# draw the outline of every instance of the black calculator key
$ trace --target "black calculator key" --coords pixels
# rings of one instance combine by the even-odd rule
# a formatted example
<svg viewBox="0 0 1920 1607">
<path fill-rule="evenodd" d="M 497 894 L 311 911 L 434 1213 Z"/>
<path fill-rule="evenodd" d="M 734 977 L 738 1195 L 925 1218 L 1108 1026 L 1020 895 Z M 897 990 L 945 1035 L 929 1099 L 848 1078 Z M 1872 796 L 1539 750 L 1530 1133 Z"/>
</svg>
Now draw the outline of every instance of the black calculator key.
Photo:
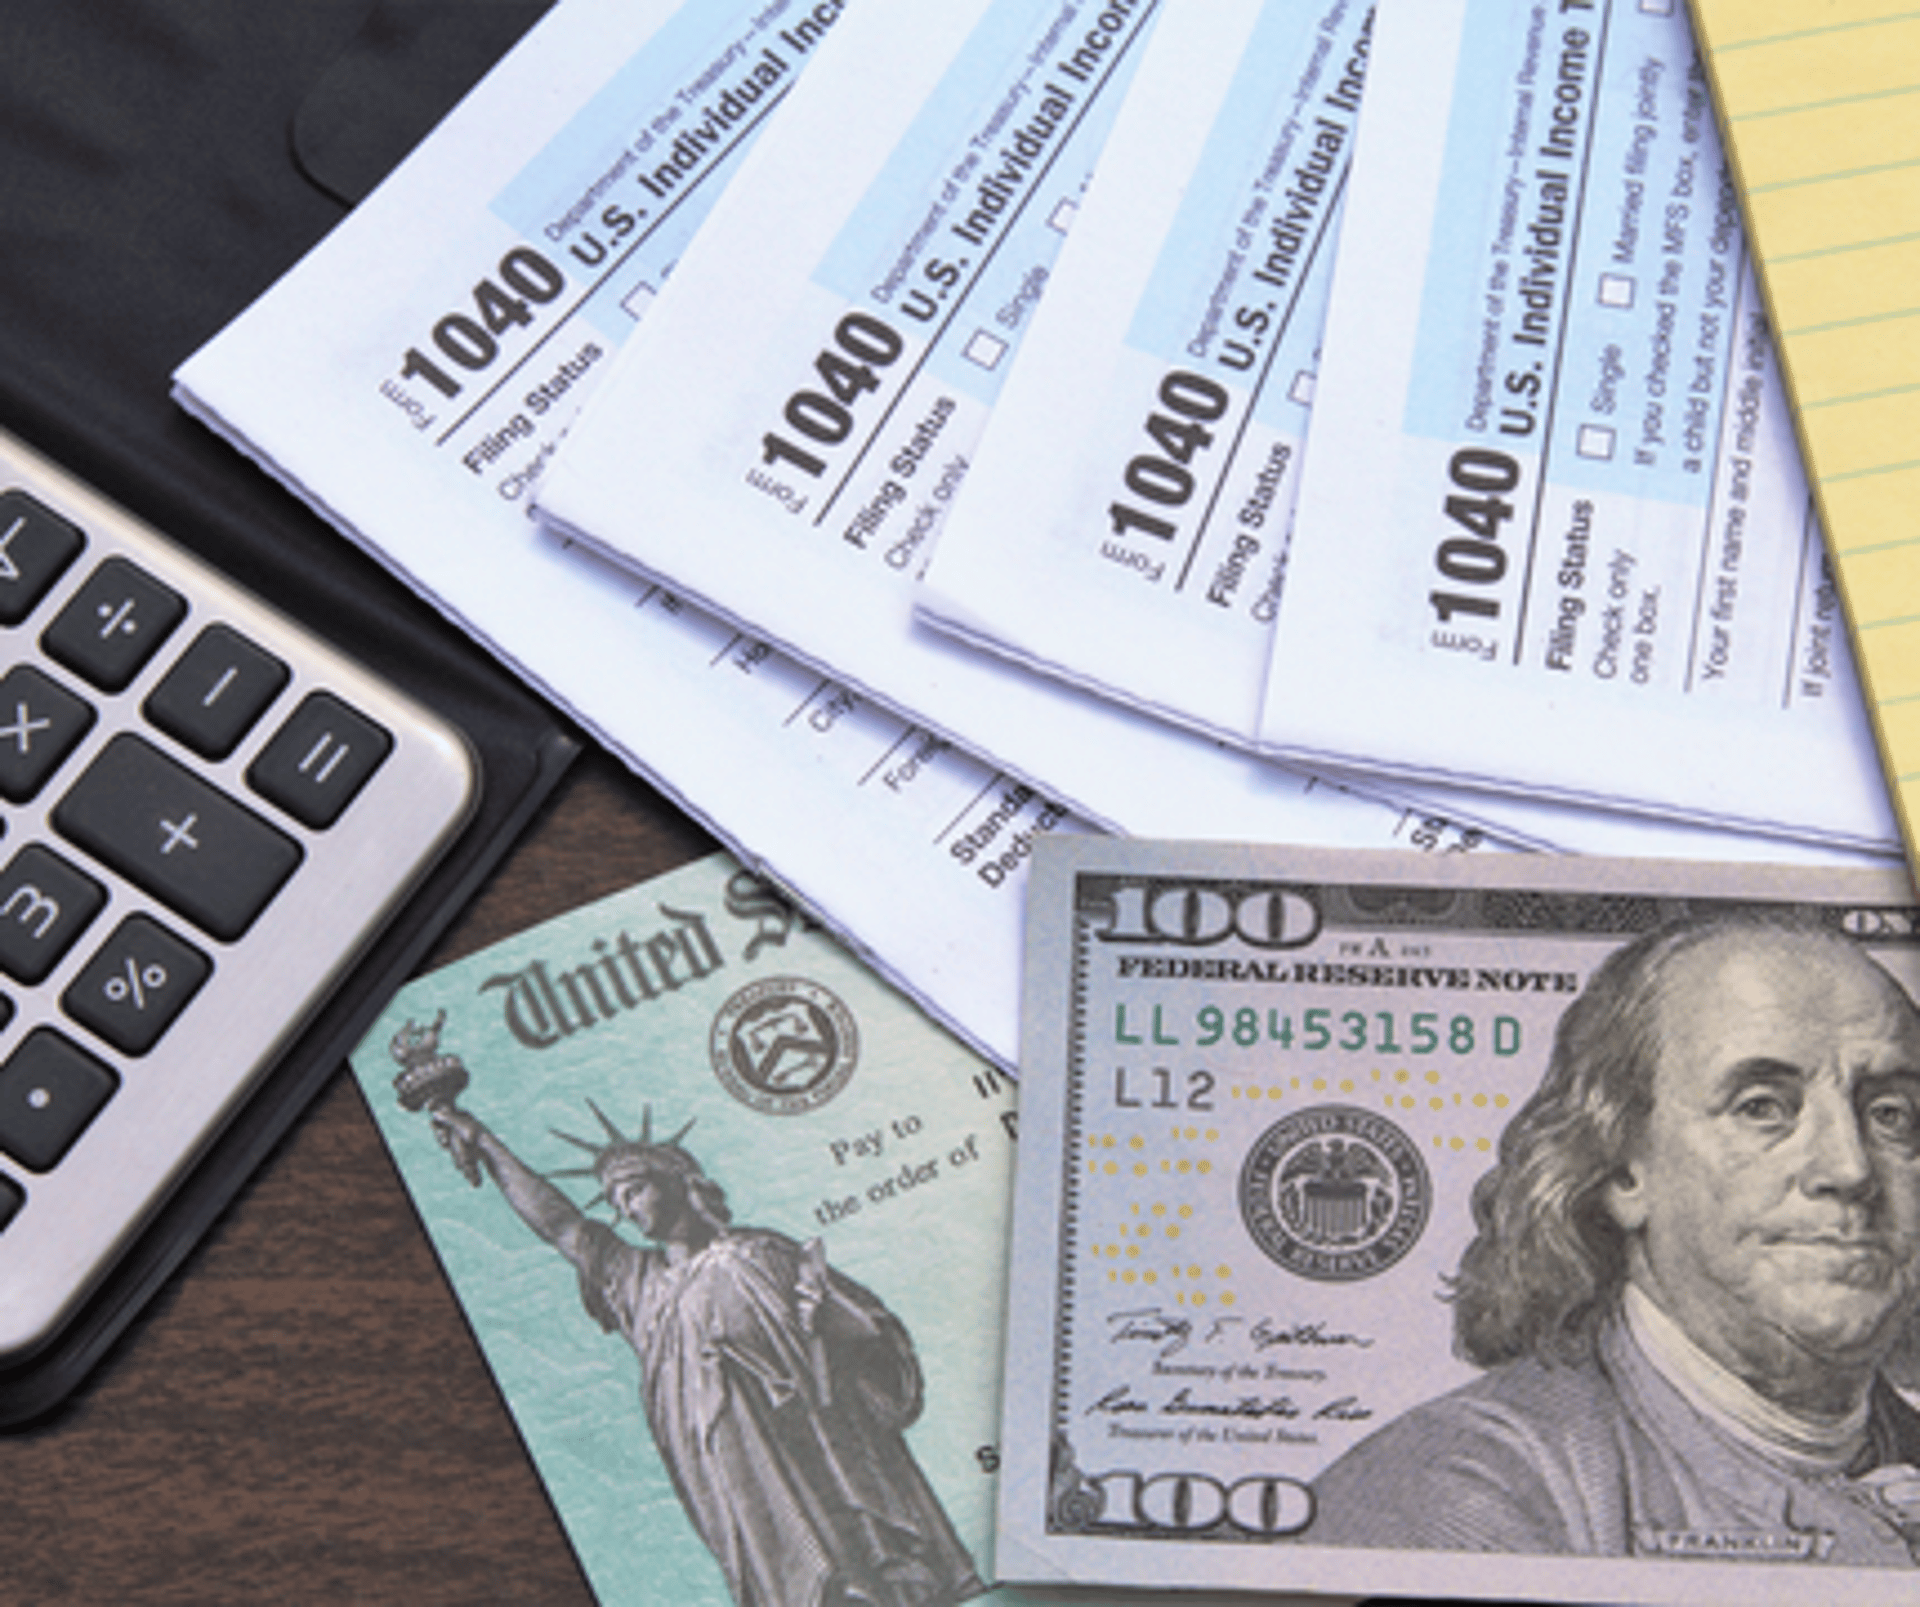
<svg viewBox="0 0 1920 1607">
<path fill-rule="evenodd" d="M 15 626 L 24 620 L 86 544 L 81 531 L 25 493 L 16 489 L 0 493 L 0 625 Z"/>
<path fill-rule="evenodd" d="M 290 679 L 286 665 L 229 626 L 214 624 L 203 631 L 163 678 L 143 706 L 147 719 L 204 759 L 225 759 Z"/>
<path fill-rule="evenodd" d="M 0 798 L 19 804 L 34 796 L 95 720 L 92 707 L 31 666 L 18 664 L 0 678 Z"/>
<path fill-rule="evenodd" d="M 26 1197 L 24 1191 L 10 1179 L 0 1176 L 0 1230 L 4 1228 L 18 1213 L 24 1206 Z"/>
<path fill-rule="evenodd" d="M 187 604 L 180 595 L 125 558 L 113 557 L 104 561 L 69 600 L 42 636 L 42 644 L 50 655 L 103 691 L 116 692 L 126 687 L 185 614 Z"/>
<path fill-rule="evenodd" d="M 44 1173 L 59 1161 L 116 1090 L 119 1080 L 108 1067 L 49 1028 L 39 1028 L 28 1036 L 0 1070 L 0 1148 L 30 1170 Z"/>
<path fill-rule="evenodd" d="M 392 738 L 383 728 L 331 694 L 317 691 L 306 697 L 249 768 L 246 780 L 256 791 L 312 830 L 331 826 L 392 749 Z"/>
<path fill-rule="evenodd" d="M 139 1056 L 151 1049 L 213 970 L 207 957 L 154 920 L 141 914 L 124 920 L 63 995 L 62 1006 L 66 1013 L 125 1055 Z"/>
<path fill-rule="evenodd" d="M 100 885 L 42 845 L 30 844 L 17 853 L 0 875 L 0 970 L 21 983 L 32 984 L 43 980 L 106 901 Z"/>
<path fill-rule="evenodd" d="M 241 935 L 297 866 L 303 853 L 295 841 L 141 738 L 124 734 L 112 738 L 55 808 L 52 821 L 59 832 L 214 937 L 229 941 Z"/>
</svg>

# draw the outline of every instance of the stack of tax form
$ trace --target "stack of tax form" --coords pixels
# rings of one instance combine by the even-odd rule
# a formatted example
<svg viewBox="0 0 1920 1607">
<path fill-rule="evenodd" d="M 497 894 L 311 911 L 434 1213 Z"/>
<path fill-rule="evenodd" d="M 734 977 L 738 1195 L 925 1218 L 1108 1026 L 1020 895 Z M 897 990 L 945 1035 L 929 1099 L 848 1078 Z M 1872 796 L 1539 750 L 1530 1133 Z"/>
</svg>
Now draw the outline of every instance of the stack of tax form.
<svg viewBox="0 0 1920 1607">
<path fill-rule="evenodd" d="M 753 864 L 779 881 L 939 1019 L 1004 1065 L 1017 1057 L 1020 892 L 1035 836 L 1091 829 L 1048 793 L 975 756 L 910 713 L 882 706 L 666 587 L 606 564 L 543 531 L 529 512 L 564 431 L 655 299 L 742 159 L 846 25 L 835 4 L 564 0 L 339 229 L 177 373 L 178 399 L 546 694 Z M 1246 828 L 1328 845 L 1464 849 L 1480 834 L 1263 767 L 1246 767 Z M 1167 772 L 1207 745 L 1182 738 L 1154 763 Z M 708 331 L 708 358 L 731 349 L 733 328 Z"/>
<path fill-rule="evenodd" d="M 853 14 L 693 241 L 674 281 L 575 428 L 537 492 L 540 516 L 571 538 L 640 568 L 872 698 L 911 715 L 1105 826 L 1139 834 L 1284 840 L 1315 828 L 1299 812 L 1308 780 L 1249 753 L 1261 665 L 1241 653 L 1223 671 L 1240 682 L 1231 719 L 1160 720 L 1167 698 L 1104 699 L 1100 676 L 1036 676 L 1047 655 L 1023 646 L 1010 664 L 917 618 L 922 574 L 947 523 L 983 502 L 973 461 L 1005 440 L 1045 443 L 990 482 L 1003 491 L 972 524 L 1016 545 L 1036 528 L 1027 462 L 1082 481 L 1076 421 L 1090 413 L 1084 384 L 1134 410 L 1138 390 L 1108 373 L 1119 299 L 1096 280 L 1106 274 L 1125 298 L 1154 230 L 1114 232 L 1112 197 L 1178 197 L 1199 150 L 1263 181 L 1296 160 L 1334 174 L 1364 86 L 1373 23 L 1366 7 L 1240 3 L 1199 9 L 978 0 L 929 18 L 895 8 Z M 1394 784 L 1346 765 L 1344 787 L 1483 825 L 1519 843 L 1593 851 L 1735 856 L 1791 852 L 1550 804 L 1498 803 L 1431 782 Z M 1236 407 L 1220 379 L 1173 369 L 1163 422 L 1187 433 L 1166 451 L 1185 456 Z M 989 586 L 1044 618 L 1098 612 L 1097 594 L 1012 560 L 997 565 Z M 1156 659 L 1176 683 L 1213 679 L 1214 662 L 1135 619 L 1114 628 L 1122 659 Z M 1151 525 L 1181 465 L 1168 461 L 1133 504 L 1094 505 L 1095 540 L 1110 524 Z M 1300 120 L 1273 131 L 1275 96 L 1292 87 L 1325 150 L 1288 157 Z M 1274 441 L 1265 452 L 1236 453 L 1247 498 L 1279 498 Z M 1100 327 L 1029 356 L 1026 331 L 1078 319 L 1092 298 Z M 1036 375 L 1012 429 L 993 427 L 1001 390 Z M 1094 240 L 1080 245 L 1082 197 L 1108 206 Z M 1164 305 L 1151 281 L 1138 297 L 1149 325 Z M 1249 600 L 1275 593 L 1272 579 L 1247 585 Z M 1116 117 L 1125 125 L 1119 151 L 1107 149 Z M 1318 322 L 1310 298 L 1298 326 Z"/>
<path fill-rule="evenodd" d="M 973 455 L 1158 15 L 1155 0 L 1071 8 L 1052 0 L 968 0 L 927 13 L 900 7 L 856 10 L 719 203 L 538 489 L 540 516 L 571 538 L 632 564 L 867 696 L 910 714 L 1107 827 L 1138 833 L 1264 838 L 1345 830 L 1370 815 L 1296 774 L 998 662 L 915 625 L 916 578 L 970 470 Z"/>
<path fill-rule="evenodd" d="M 1167 21 L 1112 141 L 1070 247 L 923 586 L 920 617 L 975 643 L 1178 721 L 1315 766 L 1390 774 L 1400 787 L 1503 787 L 1476 817 L 1526 839 L 1590 849 L 1591 812 L 1542 810 L 1542 800 L 1620 808 L 1887 851 L 1895 839 L 1707 93 L 1683 6 L 1388 0 L 1375 9 L 1332 2 L 1312 21 L 1298 7 L 1227 5 Z"/>
<path fill-rule="evenodd" d="M 1818 830 L 1797 817 L 1741 819 L 1764 835 L 1586 806 L 1592 792 L 1531 783 L 1529 798 L 1480 790 L 1504 779 L 1492 765 L 1449 773 L 1356 750 L 1301 771 L 1263 754 L 1278 699 L 1260 700 L 1267 639 L 1305 593 L 1281 567 L 1320 369 L 1319 340 L 1350 162 L 1365 152 L 1359 99 L 1393 12 L 1332 0 L 1169 7 L 1160 0 L 964 0 L 938 8 L 565 0 L 350 219 L 176 375 L 182 404 L 245 450 L 827 922 L 939 1019 L 1004 1064 L 1017 1058 L 1019 899 L 1034 842 L 1079 831 L 1452 851 L 1486 846 L 1731 859 L 1832 859 L 1892 846 L 1890 830 Z M 1221 510 L 1181 562 L 1193 585 L 1238 605 L 1199 602 L 1103 556 L 1090 565 L 1148 602 L 1125 614 L 1038 515 L 1091 507 L 1097 543 L 1154 543 L 1176 500 Z M 989 593 L 1032 601 L 1056 633 L 1022 640 L 958 578 L 978 546 Z M 1507 739 L 1545 761 L 1592 745 L 1558 721 L 1545 738 L 1514 722 Z M 1502 728 L 1461 696 L 1430 731 L 1495 740 Z M 1322 675 L 1302 702 L 1334 711 L 1351 681 Z M 1834 644 L 1832 706 L 1847 703 L 1845 647 Z M 988 538 L 1028 544 L 997 562 Z"/>
</svg>

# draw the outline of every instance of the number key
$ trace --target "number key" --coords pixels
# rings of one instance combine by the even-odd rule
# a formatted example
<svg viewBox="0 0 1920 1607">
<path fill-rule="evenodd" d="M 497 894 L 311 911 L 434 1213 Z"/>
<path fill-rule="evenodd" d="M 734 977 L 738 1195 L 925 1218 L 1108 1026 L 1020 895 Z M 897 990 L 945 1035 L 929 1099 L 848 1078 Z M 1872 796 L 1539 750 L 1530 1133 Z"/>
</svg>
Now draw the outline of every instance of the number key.
<svg viewBox="0 0 1920 1607">
<path fill-rule="evenodd" d="M 99 885 L 42 845 L 30 844 L 17 853 L 0 876 L 0 969 L 20 983 L 33 984 L 44 979 L 104 903 L 105 893 Z"/>
</svg>

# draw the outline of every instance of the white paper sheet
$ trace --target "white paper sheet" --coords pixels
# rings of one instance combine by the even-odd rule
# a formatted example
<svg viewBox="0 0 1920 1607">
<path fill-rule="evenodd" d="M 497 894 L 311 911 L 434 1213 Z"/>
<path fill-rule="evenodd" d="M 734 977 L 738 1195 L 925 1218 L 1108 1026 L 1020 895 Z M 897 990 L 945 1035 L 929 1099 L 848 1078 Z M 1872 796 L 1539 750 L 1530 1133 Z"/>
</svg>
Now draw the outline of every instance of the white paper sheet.
<svg viewBox="0 0 1920 1607">
<path fill-rule="evenodd" d="M 1684 8 L 1597 0 L 1554 8 L 1522 0 L 1382 0 L 1262 726 L 1265 743 L 1292 758 L 1644 808 L 1866 845 L 1896 840 L 1778 376 Z"/>
<path fill-rule="evenodd" d="M 703 605 L 1018 776 L 1103 826 L 1141 834 L 1347 844 L 1378 829 L 1378 817 L 1306 777 L 1007 665 L 915 624 L 915 582 L 961 485 L 1156 9 L 1155 0 L 1096 8 L 1039 0 L 967 0 L 932 13 L 879 6 L 850 14 L 766 141 L 755 150 L 536 489 L 541 514 L 567 533 L 640 567 Z M 1577 811 L 1501 808 L 1502 827 L 1532 845 L 1596 847 Z M 1637 834 L 1641 853 L 1699 853 L 1697 831 Z M 1419 790 L 1422 810 L 1471 820 L 1442 789 Z M 1717 850 L 1726 858 L 1791 854 L 1747 841 Z M 1607 847 L 1635 829 L 1617 820 L 1601 823 Z M 1347 777 L 1347 785 L 1380 795 L 1378 779 Z"/>
<path fill-rule="evenodd" d="M 916 599 L 921 619 L 985 647 L 1243 746 L 1254 744 L 1307 426 L 1352 138 L 1358 116 L 1373 11 L 1350 1 L 1227 0 L 1171 10 L 1157 26 L 1070 238 Z"/>
<path fill-rule="evenodd" d="M 179 371 L 179 400 L 287 484 L 757 866 L 770 873 L 942 1021 L 1005 1065 L 1015 1059 L 1021 890 L 1031 841 L 1044 831 L 1087 830 L 1047 797 L 675 596 L 547 537 L 529 517 L 530 496 L 564 428 L 665 280 L 765 114 L 815 51 L 831 48 L 835 6 L 565 0 L 390 179 L 297 268 Z M 1467 838 L 1435 822 L 1331 794 L 1304 809 L 1317 842 L 1460 846 Z"/>
<path fill-rule="evenodd" d="M 966 0 L 936 13 L 876 7 L 848 18 L 836 51 L 718 207 L 671 288 L 571 436 L 539 492 L 540 515 L 575 537 L 635 563 L 712 608 L 1054 792 L 1102 824 L 1128 830 L 1264 836 L 1316 830 L 1301 813 L 1306 779 L 1038 679 L 914 626 L 915 581 L 955 499 L 1159 6 L 1149 0 L 1097 10 L 1040 0 Z"/>
</svg>

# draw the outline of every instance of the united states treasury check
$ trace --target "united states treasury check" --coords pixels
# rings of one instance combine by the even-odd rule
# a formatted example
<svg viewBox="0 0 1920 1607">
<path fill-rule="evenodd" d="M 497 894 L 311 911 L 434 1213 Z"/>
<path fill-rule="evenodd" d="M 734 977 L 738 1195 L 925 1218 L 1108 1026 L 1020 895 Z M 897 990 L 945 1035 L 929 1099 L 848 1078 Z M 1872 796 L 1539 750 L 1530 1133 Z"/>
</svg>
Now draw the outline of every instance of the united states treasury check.
<svg viewBox="0 0 1920 1607">
<path fill-rule="evenodd" d="M 1803 1600 L 1841 1588 L 1860 1601 L 1912 1591 L 1913 1519 L 1864 1515 L 1888 1474 L 1795 1483 L 1650 1372 L 1603 1275 L 1594 1301 L 1597 1363 L 1471 1365 L 1456 1352 L 1457 1274 L 1475 1227 L 1475 1185 L 1503 1159 L 1555 1052 L 1561 1017 L 1595 987 L 1596 968 L 1644 932 L 1743 912 L 1816 927 L 1754 939 L 1863 951 L 1912 995 L 1920 984 L 1920 910 L 1903 875 L 1605 860 L 1398 861 L 1386 854 L 1089 839 L 1046 846 L 1031 883 L 997 1570 L 1009 1582 L 1374 1591 L 1583 1600 Z M 1919 1169 L 1920 1074 L 1903 1067 L 1856 1099 L 1862 1118 L 1899 1137 L 1898 1165 Z M 1681 997 L 1690 1015 L 1721 1006 L 1705 987 Z M 1383 1515 L 1398 1501 L 1420 1517 L 1401 1532 Z M 1610 1025 L 1601 1038 L 1624 1066 L 1626 1033 Z M 1333 1465 L 1381 1430 L 1382 1440 L 1326 1477 Z M 1767 1153 L 1783 1157 L 1798 1139 L 1775 1134 Z"/>
<path fill-rule="evenodd" d="M 930 1607 L 1176 1607 L 1168 1596 L 988 1589 L 1006 1222 L 1016 1117 L 1012 1082 L 935 1026 L 736 862 L 716 854 L 547 922 L 418 979 L 398 995 L 353 1058 L 371 1109 L 596 1596 L 606 1607 L 808 1607 L 855 1600 Z M 636 1171 L 670 1194 L 687 1179 L 707 1232 L 650 1206 L 609 1218 L 608 1188 Z M 1177 1607 L 1221 1606 L 1183 1593 Z"/>
</svg>

